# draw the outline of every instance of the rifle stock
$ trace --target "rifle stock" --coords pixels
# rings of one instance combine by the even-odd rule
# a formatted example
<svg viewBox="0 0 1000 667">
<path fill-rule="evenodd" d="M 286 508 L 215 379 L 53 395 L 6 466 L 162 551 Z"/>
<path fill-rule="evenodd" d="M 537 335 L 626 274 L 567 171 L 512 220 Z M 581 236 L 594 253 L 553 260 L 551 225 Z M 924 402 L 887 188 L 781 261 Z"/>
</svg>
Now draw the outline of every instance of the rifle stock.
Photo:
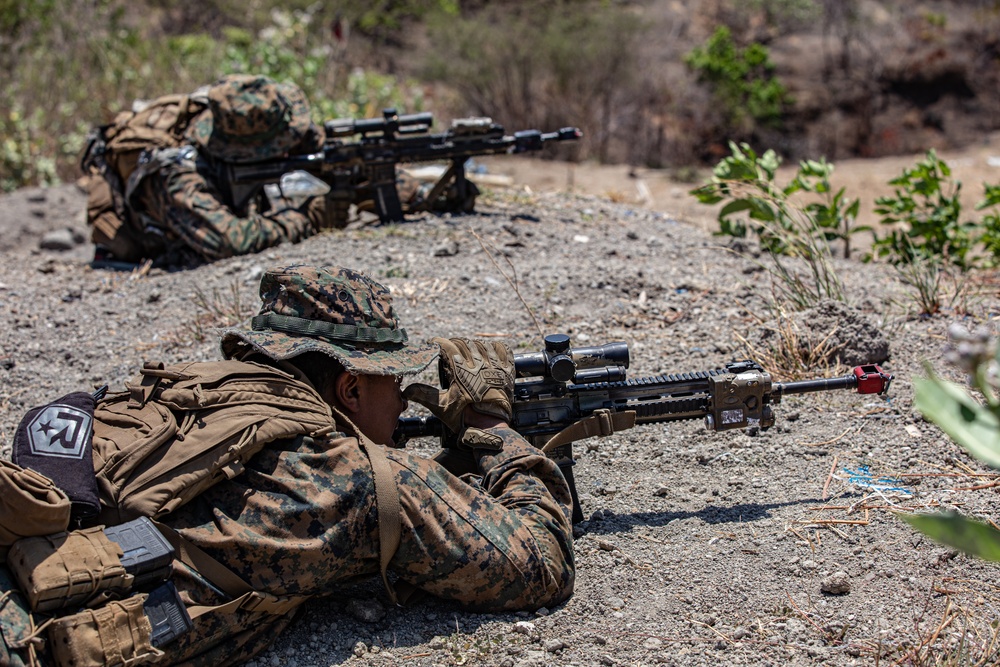
<svg viewBox="0 0 1000 667">
<path fill-rule="evenodd" d="M 433 161 L 449 161 L 450 165 L 422 202 L 408 210 L 427 210 L 450 186 L 454 188 L 454 201 L 462 203 L 472 201 L 464 167 L 469 158 L 482 155 L 511 154 L 539 151 L 548 143 L 575 140 L 583 135 L 578 128 L 569 127 L 548 133 L 528 129 L 506 136 L 503 127 L 486 118 L 457 119 L 448 131 L 436 134 L 428 133 L 434 119 L 431 113 L 398 116 L 394 109 L 386 109 L 381 119 L 338 119 L 325 122 L 326 140 L 322 152 L 244 164 L 221 164 L 218 168 L 218 183 L 224 199 L 238 215 L 246 215 L 249 204 L 270 184 L 279 184 L 283 175 L 296 171 L 305 171 L 330 186 L 327 195 L 327 213 L 343 214 L 351 203 L 357 204 L 371 199 L 381 222 L 401 222 L 404 218 L 404 209 L 396 187 L 396 166 L 400 164 Z M 463 204 L 463 212 L 471 212 L 471 204 Z"/>
<path fill-rule="evenodd" d="M 573 523 L 584 520 L 572 473 L 574 441 L 608 435 L 637 425 L 704 418 L 707 429 L 717 431 L 751 427 L 767 430 L 775 421 L 773 407 L 786 395 L 852 388 L 863 394 L 886 394 L 893 378 L 876 364 L 857 366 L 846 376 L 787 382 L 773 382 L 769 373 L 751 359 L 730 363 L 723 368 L 626 380 L 629 357 L 627 343 L 619 342 L 588 348 L 571 348 L 568 335 L 546 335 L 544 352 L 515 355 L 516 382 L 511 427 L 559 463 L 573 494 Z M 400 448 L 413 437 L 440 437 L 444 446 L 454 446 L 454 438 L 436 417 L 401 417 L 393 439 Z"/>
</svg>

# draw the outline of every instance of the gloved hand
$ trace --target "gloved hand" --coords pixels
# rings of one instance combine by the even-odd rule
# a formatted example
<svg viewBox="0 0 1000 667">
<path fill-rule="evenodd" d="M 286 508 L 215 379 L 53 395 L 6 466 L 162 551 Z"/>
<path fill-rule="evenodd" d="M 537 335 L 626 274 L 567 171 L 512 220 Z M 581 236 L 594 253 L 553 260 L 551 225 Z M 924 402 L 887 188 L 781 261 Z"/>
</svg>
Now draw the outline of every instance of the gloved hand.
<svg viewBox="0 0 1000 667">
<path fill-rule="evenodd" d="M 425 406 L 453 432 L 462 437 L 466 429 L 464 416 L 465 407 L 471 407 L 474 411 L 508 421 L 512 418 L 514 378 L 514 356 L 508 345 L 501 342 L 454 338 L 450 339 L 436 338 L 431 341 L 440 345 L 439 371 L 442 390 L 418 383 L 408 385 L 403 392 L 404 398 Z"/>
<path fill-rule="evenodd" d="M 325 208 L 325 196 L 312 196 L 302 206 L 300 210 L 309 220 L 313 228 L 320 231 L 331 228 L 331 224 L 327 219 Z"/>
</svg>

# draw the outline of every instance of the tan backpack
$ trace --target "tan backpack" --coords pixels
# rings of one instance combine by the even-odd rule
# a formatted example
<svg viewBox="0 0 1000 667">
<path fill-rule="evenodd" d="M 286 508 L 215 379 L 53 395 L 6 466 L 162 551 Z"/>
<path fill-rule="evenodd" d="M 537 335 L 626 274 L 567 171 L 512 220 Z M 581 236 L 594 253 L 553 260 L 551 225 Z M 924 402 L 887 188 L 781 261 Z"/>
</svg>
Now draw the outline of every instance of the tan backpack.
<svg viewBox="0 0 1000 667">
<path fill-rule="evenodd" d="M 101 507 L 97 522 L 113 526 L 141 516 L 159 520 L 218 482 L 235 477 L 244 470 L 244 463 L 271 441 L 304 436 L 319 438 L 338 430 L 338 423 L 357 437 L 372 466 L 380 531 L 380 571 L 390 597 L 396 598 L 387 576 L 387 567 L 400 541 L 401 530 L 399 497 L 396 482 L 383 448 L 369 440 L 344 414 L 334 411 L 309 384 L 273 367 L 249 362 L 231 361 L 197 362 L 165 367 L 161 364 L 145 364 L 139 377 L 125 383 L 127 391 L 108 395 L 98 403 L 94 413 L 93 456 Z M 204 558 L 195 569 L 225 577 L 221 569 Z M 241 582 L 221 586 L 230 593 L 239 591 Z M 195 552 L 192 545 L 184 551 Z"/>
<path fill-rule="evenodd" d="M 142 235 L 129 224 L 130 216 L 126 200 L 126 186 L 137 165 L 141 153 L 145 150 L 180 146 L 186 142 L 185 135 L 192 120 L 208 107 L 205 96 L 175 94 L 158 98 L 137 111 L 122 111 L 112 123 L 92 129 L 79 165 L 85 177 L 88 194 L 87 219 L 92 228 L 92 242 L 108 249 L 122 261 L 138 261 L 154 250 L 145 247 Z"/>
<path fill-rule="evenodd" d="M 105 150 L 105 159 L 124 184 L 135 169 L 139 155 L 143 150 L 176 147 L 185 143 L 185 133 L 192 119 L 207 107 L 206 100 L 187 95 L 175 94 L 157 98 L 136 112 L 121 112 L 112 123 L 102 128 Z"/>
<path fill-rule="evenodd" d="M 223 361 L 180 364 L 164 368 L 162 364 L 146 364 L 138 377 L 126 383 L 126 391 L 107 395 L 96 407 L 94 417 L 93 455 L 101 504 L 100 524 L 118 524 L 143 515 L 158 520 L 221 480 L 233 478 L 244 470 L 243 464 L 269 442 L 304 435 L 319 437 L 336 430 L 332 411 L 311 386 L 278 369 L 249 362 Z"/>
</svg>

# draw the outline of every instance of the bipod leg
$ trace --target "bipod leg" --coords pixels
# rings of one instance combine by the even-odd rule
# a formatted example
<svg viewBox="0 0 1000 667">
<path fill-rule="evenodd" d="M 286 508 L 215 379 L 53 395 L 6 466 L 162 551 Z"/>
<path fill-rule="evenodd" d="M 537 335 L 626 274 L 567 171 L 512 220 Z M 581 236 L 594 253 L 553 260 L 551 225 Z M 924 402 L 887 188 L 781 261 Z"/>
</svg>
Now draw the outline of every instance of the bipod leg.
<svg viewBox="0 0 1000 667">
<path fill-rule="evenodd" d="M 458 158 L 453 160 L 450 166 L 438 180 L 433 187 L 424 200 L 421 206 L 421 210 L 432 210 L 434 204 L 440 197 L 452 181 L 466 183 L 464 168 L 465 158 Z"/>
</svg>

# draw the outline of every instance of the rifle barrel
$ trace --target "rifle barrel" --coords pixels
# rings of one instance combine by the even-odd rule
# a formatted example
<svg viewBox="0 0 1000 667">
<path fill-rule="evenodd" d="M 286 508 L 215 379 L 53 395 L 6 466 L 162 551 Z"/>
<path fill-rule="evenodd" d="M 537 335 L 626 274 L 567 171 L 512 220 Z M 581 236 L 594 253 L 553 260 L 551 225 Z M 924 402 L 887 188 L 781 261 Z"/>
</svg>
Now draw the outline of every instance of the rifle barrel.
<svg viewBox="0 0 1000 667">
<path fill-rule="evenodd" d="M 818 391 L 857 387 L 859 394 L 883 394 L 888 392 L 893 376 L 884 372 L 882 368 L 876 364 L 870 364 L 855 367 L 850 375 L 837 378 L 804 380 L 773 384 L 773 395 L 777 401 L 784 394 L 793 394 L 808 393 Z"/>
</svg>

